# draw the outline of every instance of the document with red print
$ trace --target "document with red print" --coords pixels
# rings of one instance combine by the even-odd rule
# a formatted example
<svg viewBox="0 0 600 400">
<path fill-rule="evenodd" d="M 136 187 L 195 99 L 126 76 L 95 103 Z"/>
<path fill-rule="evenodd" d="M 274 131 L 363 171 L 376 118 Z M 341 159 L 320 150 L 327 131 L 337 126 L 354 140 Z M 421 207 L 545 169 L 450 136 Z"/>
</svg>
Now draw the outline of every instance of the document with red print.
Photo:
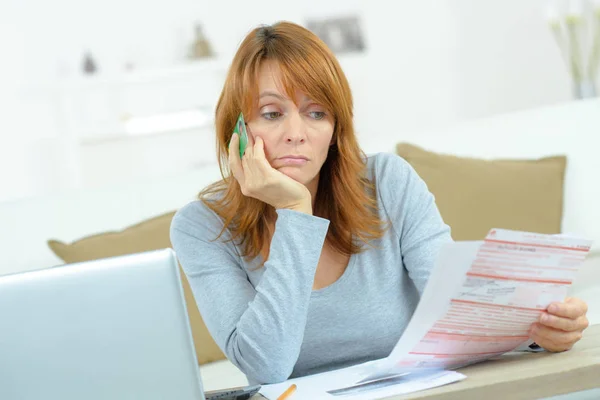
<svg viewBox="0 0 600 400">
<path fill-rule="evenodd" d="M 563 301 L 571 284 L 590 249 L 592 242 L 586 239 L 562 235 L 549 235 L 498 229 L 494 229 L 481 241 L 450 243 L 441 251 L 418 306 L 406 330 L 389 356 L 373 364 L 365 373 L 360 381 L 367 381 L 429 369 L 454 369 L 488 359 L 516 349 L 530 342 L 528 330 L 553 301 Z"/>
</svg>

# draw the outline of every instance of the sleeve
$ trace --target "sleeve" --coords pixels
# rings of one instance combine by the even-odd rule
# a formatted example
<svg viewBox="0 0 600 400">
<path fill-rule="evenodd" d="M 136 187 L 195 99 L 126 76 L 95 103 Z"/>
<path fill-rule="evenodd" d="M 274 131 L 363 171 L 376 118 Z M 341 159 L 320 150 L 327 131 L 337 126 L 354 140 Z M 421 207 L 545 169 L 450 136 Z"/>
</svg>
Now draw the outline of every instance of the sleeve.
<svg viewBox="0 0 600 400">
<path fill-rule="evenodd" d="M 444 223 L 436 204 L 433 194 L 428 190 L 427 186 L 410 164 L 400 157 L 393 154 L 380 155 L 381 161 L 377 163 L 378 169 L 377 173 L 380 177 L 379 192 L 386 211 L 399 240 L 404 267 L 406 269 L 421 296 L 423 292 L 442 246 L 452 240 L 449 226 Z"/>
<path fill-rule="evenodd" d="M 171 242 L 189 282 L 200 312 L 209 331 L 218 345 L 232 362 L 254 383 L 274 383 L 286 380 L 291 374 L 299 355 L 303 338 L 314 277 L 330 221 L 321 218 L 289 210 L 279 210 L 268 261 L 263 266 L 264 272 L 258 285 L 254 287 L 249 280 L 236 249 L 232 244 L 213 240 L 221 229 L 217 222 L 209 223 L 203 215 L 196 215 L 182 208 L 175 216 L 171 225 Z"/>
</svg>

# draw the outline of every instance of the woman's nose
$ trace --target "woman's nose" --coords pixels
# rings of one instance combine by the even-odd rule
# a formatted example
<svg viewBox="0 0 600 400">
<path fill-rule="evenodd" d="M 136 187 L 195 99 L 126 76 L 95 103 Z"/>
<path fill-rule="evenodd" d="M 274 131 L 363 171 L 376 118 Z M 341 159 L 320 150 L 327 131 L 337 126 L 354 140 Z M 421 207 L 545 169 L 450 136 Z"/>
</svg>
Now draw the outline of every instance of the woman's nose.
<svg viewBox="0 0 600 400">
<path fill-rule="evenodd" d="M 286 142 L 292 144 L 301 144 L 305 142 L 305 138 L 298 135 L 293 136 L 289 135 L 286 138 Z"/>
<path fill-rule="evenodd" d="M 299 116 L 295 118 L 291 118 L 288 122 L 285 137 L 285 142 L 291 144 L 295 145 L 304 143 L 306 139 L 304 123 L 301 117 Z"/>
</svg>

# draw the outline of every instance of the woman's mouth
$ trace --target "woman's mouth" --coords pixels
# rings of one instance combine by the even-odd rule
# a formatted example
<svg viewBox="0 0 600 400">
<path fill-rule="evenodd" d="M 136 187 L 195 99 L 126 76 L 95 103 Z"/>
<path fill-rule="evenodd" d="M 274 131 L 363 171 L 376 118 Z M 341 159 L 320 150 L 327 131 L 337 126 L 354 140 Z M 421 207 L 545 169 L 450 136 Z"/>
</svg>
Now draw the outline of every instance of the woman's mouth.
<svg viewBox="0 0 600 400">
<path fill-rule="evenodd" d="M 277 159 L 278 162 L 284 165 L 290 165 L 297 166 L 306 164 L 309 161 L 306 157 L 298 155 L 286 155 L 288 156 L 281 157 Z"/>
</svg>

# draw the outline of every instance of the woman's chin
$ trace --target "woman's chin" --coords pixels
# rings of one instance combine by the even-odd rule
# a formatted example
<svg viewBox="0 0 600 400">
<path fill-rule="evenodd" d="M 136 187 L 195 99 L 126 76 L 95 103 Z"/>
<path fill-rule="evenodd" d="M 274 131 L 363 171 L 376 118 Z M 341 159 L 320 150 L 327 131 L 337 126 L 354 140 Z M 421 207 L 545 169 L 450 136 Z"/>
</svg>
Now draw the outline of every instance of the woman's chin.
<svg viewBox="0 0 600 400">
<path fill-rule="evenodd" d="M 306 175 L 301 169 L 292 167 L 281 167 L 283 168 L 279 168 L 279 171 L 283 173 L 285 175 L 298 182 L 306 185 L 309 180 L 310 179 L 307 179 Z"/>
</svg>

